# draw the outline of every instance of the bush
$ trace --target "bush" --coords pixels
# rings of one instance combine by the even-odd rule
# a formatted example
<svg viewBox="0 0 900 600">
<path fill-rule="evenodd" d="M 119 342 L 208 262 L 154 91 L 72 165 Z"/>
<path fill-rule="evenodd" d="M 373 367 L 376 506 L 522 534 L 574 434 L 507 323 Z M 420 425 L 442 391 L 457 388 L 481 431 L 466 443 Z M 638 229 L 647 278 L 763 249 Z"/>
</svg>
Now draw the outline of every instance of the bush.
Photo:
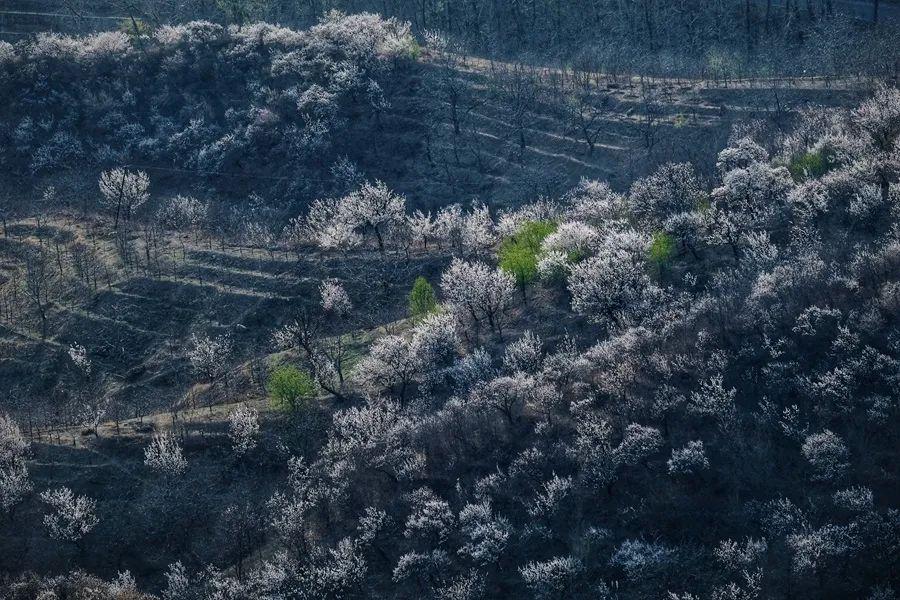
<svg viewBox="0 0 900 600">
<path fill-rule="evenodd" d="M 544 239 L 557 229 L 556 223 L 549 221 L 531 221 L 523 224 L 515 235 L 505 239 L 501 244 L 499 254 L 499 267 L 513 275 L 522 292 L 524 298 L 526 285 L 535 279 L 538 273 L 538 264 L 541 245 Z"/>
<path fill-rule="evenodd" d="M 835 165 L 834 158 L 828 150 L 824 149 L 807 152 L 793 158 L 788 165 L 788 169 L 792 176 L 797 181 L 801 181 L 809 179 L 818 179 L 830 171 Z"/>
<path fill-rule="evenodd" d="M 433 286 L 422 276 L 416 278 L 409 296 L 409 308 L 410 314 L 413 318 L 418 319 L 438 311 L 438 305 L 436 295 Z"/>
<path fill-rule="evenodd" d="M 143 36 L 150 36 L 153 32 L 152 26 L 147 23 L 142 19 L 136 18 L 137 19 L 128 18 L 120 20 L 118 30 L 133 38 L 139 38 Z"/>
<path fill-rule="evenodd" d="M 649 250 L 649 257 L 652 262 L 658 266 L 663 266 L 669 262 L 675 254 L 676 248 L 674 240 L 671 235 L 664 232 L 656 232 L 653 237 Z"/>
<path fill-rule="evenodd" d="M 267 381 L 266 388 L 273 406 L 278 409 L 294 412 L 317 394 L 317 386 L 310 375 L 290 365 L 282 365 L 273 370 Z"/>
</svg>

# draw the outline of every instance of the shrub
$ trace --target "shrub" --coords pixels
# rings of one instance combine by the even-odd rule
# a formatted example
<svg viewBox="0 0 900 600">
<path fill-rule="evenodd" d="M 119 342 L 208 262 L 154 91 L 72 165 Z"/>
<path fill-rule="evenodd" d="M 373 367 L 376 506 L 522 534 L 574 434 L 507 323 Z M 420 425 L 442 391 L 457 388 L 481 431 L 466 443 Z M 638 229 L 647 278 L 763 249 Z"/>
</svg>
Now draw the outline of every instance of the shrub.
<svg viewBox="0 0 900 600">
<path fill-rule="evenodd" d="M 282 365 L 273 370 L 267 381 L 266 388 L 273 406 L 279 409 L 293 412 L 300 408 L 302 404 L 316 395 L 317 387 L 311 376 L 291 365 Z"/>
<path fill-rule="evenodd" d="M 818 179 L 830 171 L 835 165 L 834 158 L 828 150 L 823 148 L 817 151 L 810 151 L 794 157 L 788 165 L 788 169 L 792 176 L 797 181 L 801 181 L 809 179 Z"/>
<path fill-rule="evenodd" d="M 433 286 L 422 276 L 416 278 L 409 296 L 409 310 L 412 317 L 418 319 L 433 313 L 437 311 L 438 305 L 436 295 Z"/>
<path fill-rule="evenodd" d="M 531 221 L 523 224 L 516 234 L 505 239 L 501 244 L 499 255 L 499 267 L 514 276 L 521 290 L 524 298 L 526 285 L 535 279 L 538 273 L 538 264 L 541 245 L 544 239 L 556 230 L 556 223 L 548 221 Z"/>
<path fill-rule="evenodd" d="M 421 45 L 413 37 L 409 36 L 405 39 L 405 44 L 401 55 L 407 59 L 413 61 L 417 60 L 421 57 L 422 51 Z"/>
<path fill-rule="evenodd" d="M 139 38 L 143 36 L 150 36 L 153 32 L 153 27 L 142 19 L 137 18 L 137 19 L 128 18 L 126 19 L 122 19 L 119 23 L 119 31 L 133 38 Z"/>
<path fill-rule="evenodd" d="M 655 233 L 649 248 L 649 257 L 652 262 L 659 266 L 663 266 L 669 262 L 675 254 L 676 246 L 672 236 L 664 232 L 660 231 Z"/>
</svg>

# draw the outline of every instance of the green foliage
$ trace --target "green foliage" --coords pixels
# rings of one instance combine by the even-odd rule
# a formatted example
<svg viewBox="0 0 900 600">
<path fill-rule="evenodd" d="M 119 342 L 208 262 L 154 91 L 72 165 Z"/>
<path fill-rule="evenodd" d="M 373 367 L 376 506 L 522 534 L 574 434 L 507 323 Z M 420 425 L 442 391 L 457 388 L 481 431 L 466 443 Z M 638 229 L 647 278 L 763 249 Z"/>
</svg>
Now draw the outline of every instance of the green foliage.
<svg viewBox="0 0 900 600">
<path fill-rule="evenodd" d="M 569 263 L 574 264 L 578 263 L 585 259 L 587 256 L 586 252 L 581 250 L 571 250 L 566 253 L 566 258 Z"/>
<path fill-rule="evenodd" d="M 438 305 L 436 295 L 433 286 L 422 276 L 416 278 L 409 296 L 409 309 L 411 316 L 417 319 L 437 311 Z"/>
<path fill-rule="evenodd" d="M 704 196 L 696 202 L 696 210 L 702 215 L 708 215 L 712 209 L 712 205 L 708 197 Z"/>
<path fill-rule="evenodd" d="M 537 276 L 537 258 L 534 252 L 519 244 L 511 243 L 501 248 L 500 261 L 500 265 L 502 269 L 514 275 L 518 284 L 523 287 Z"/>
<path fill-rule="evenodd" d="M 412 36 L 408 36 L 408 39 L 404 53 L 409 60 L 418 60 L 422 54 L 422 50 L 421 46 Z"/>
<path fill-rule="evenodd" d="M 707 61 L 708 69 L 717 77 L 734 77 L 740 72 L 742 64 L 741 58 L 737 52 L 730 51 L 720 48 L 712 48 L 707 51 Z"/>
<path fill-rule="evenodd" d="M 793 158 L 788 165 L 788 170 L 796 181 L 801 181 L 809 179 L 817 179 L 827 173 L 835 166 L 833 157 L 830 152 L 825 149 L 807 152 Z"/>
<path fill-rule="evenodd" d="M 537 268 L 541 244 L 546 237 L 555 231 L 557 227 L 556 223 L 548 221 L 531 221 L 522 225 L 516 234 L 505 239 L 501 244 L 499 254 L 499 266 L 514 276 L 518 284 L 524 292 L 525 286 L 537 277 Z"/>
<path fill-rule="evenodd" d="M 654 234 L 649 250 L 649 257 L 652 262 L 659 266 L 667 264 L 674 257 L 676 250 L 675 242 L 672 236 L 664 232 L 660 231 Z"/>
<path fill-rule="evenodd" d="M 275 408 L 292 412 L 297 410 L 317 393 L 317 386 L 310 375 L 290 365 L 280 365 L 272 371 L 267 381 L 266 386 L 271 402 Z"/>
<path fill-rule="evenodd" d="M 152 32 L 152 27 L 142 19 L 136 18 L 127 18 L 121 20 L 119 23 L 119 30 L 127 35 L 131 37 L 140 37 L 150 35 Z"/>
<path fill-rule="evenodd" d="M 557 228 L 557 223 L 550 221 L 529 221 L 522 225 L 516 235 L 511 238 L 520 244 L 530 249 L 536 254 L 540 251 L 541 244 L 548 235 L 555 232 Z"/>
</svg>

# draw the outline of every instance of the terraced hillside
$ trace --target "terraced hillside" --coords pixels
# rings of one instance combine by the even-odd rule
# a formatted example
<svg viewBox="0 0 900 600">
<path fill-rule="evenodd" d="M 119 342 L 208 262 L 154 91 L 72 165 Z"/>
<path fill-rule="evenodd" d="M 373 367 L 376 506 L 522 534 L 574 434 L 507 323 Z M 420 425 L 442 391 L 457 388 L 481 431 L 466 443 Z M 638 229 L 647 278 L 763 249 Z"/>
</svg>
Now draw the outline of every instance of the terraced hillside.
<svg viewBox="0 0 900 600">
<path fill-rule="evenodd" d="M 701 59 L 697 78 L 643 76 L 588 49 L 573 64 L 499 61 L 465 55 L 452 40 L 430 33 L 423 48 L 409 24 L 372 14 L 331 14 L 306 32 L 260 23 L 235 28 L 200 20 L 138 36 L 119 31 L 74 38 L 36 36 L 14 46 L 0 42 L 0 313 L 0 600 L 141 598 L 139 588 L 166 600 L 343 598 L 708 600 L 811 597 L 889 599 L 900 586 L 900 482 L 895 449 L 900 446 L 900 220 L 900 92 L 888 82 L 859 77 L 736 78 L 743 67 Z M 14 0 L 20 28 L 68 28 L 36 0 Z M 116 5 L 87 0 L 77 5 L 111 18 L 82 23 L 86 32 L 114 22 Z M 86 572 L 114 583 L 85 582 Z"/>
<path fill-rule="evenodd" d="M 205 561 L 232 560 L 235 547 L 228 535 L 227 516 L 238 503 L 263 503 L 285 471 L 276 458 L 238 466 L 230 461 L 228 436 L 223 423 L 227 412 L 203 410 L 184 410 L 180 415 L 178 434 L 193 439 L 186 446 L 192 458 L 189 484 L 171 486 L 149 475 L 143 465 L 143 449 L 153 433 L 171 429 L 166 417 L 136 419 L 123 422 L 119 431 L 106 427 L 99 439 L 75 437 L 74 443 L 66 433 L 58 443 L 36 443 L 30 466 L 35 485 L 44 488 L 55 485 L 65 485 L 81 494 L 90 494 L 102 498 L 101 507 L 108 516 L 95 533 L 92 549 L 104 548 L 102 554 L 71 544 L 60 547 L 42 535 L 42 514 L 37 503 L 30 503 L 14 513 L 18 528 L 0 539 L 0 550 L 4 557 L 4 568 L 44 572 L 65 569 L 76 561 L 93 571 L 115 576 L 117 569 L 131 569 L 146 585 L 158 588 L 165 584 L 164 573 L 172 552 L 193 556 Z M 260 443 L 274 458 L 279 452 L 273 439 L 268 438 Z M 235 499 L 235 489 L 247 490 Z M 210 544 L 208 535 L 213 535 L 218 542 Z"/>
<path fill-rule="evenodd" d="M 386 166 L 374 175 L 406 195 L 410 207 L 430 209 L 479 197 L 496 211 L 545 196 L 556 197 L 572 188 L 582 178 L 604 180 L 620 190 L 662 162 L 691 161 L 708 174 L 713 170 L 714 157 L 737 122 L 777 131 L 788 124 L 797 110 L 808 105 L 847 105 L 866 90 L 866 81 L 790 80 L 698 81 L 581 74 L 549 68 L 532 68 L 434 53 L 421 60 L 421 88 L 392 96 L 397 114 L 420 121 L 407 129 L 425 131 L 420 155 L 396 162 L 386 156 L 375 162 Z M 314 294 L 316 280 L 363 268 L 362 257 L 347 261 L 310 254 L 293 255 L 274 248 L 243 248 L 170 232 L 158 251 L 157 267 L 126 269 L 118 256 L 111 232 L 100 223 L 70 217 L 37 223 L 32 219 L 10 223 L 0 241 L 5 264 L 5 284 L 28 253 L 48 248 L 48 271 L 53 278 L 48 305 L 51 335 L 41 341 L 41 326 L 24 295 L 3 310 L 4 359 L 0 379 L 10 383 L 10 395 L 28 396 L 11 383 L 26 380 L 47 399 L 47 405 L 34 410 L 53 411 L 53 396 L 64 392 L 63 380 L 69 375 L 67 351 L 72 342 L 90 346 L 107 378 L 105 386 L 116 398 L 127 399 L 126 417 L 186 401 L 187 346 L 191 335 L 230 332 L 246 357 L 268 347 L 272 330 L 296 314 Z M 416 274 L 434 272 L 446 257 L 424 256 L 393 279 L 384 299 L 384 323 L 403 316 L 401 297 Z M 152 193 L 165 196 L 188 191 L 188 180 L 176 172 L 155 181 Z M 591 117 L 592 149 L 571 108 L 574 90 L 586 91 L 579 97 Z M 90 247 L 97 262 L 92 275 L 74 273 L 76 253 Z M 92 184 L 66 192 L 87 197 L 97 194 Z M 246 178 L 240 188 L 269 185 L 267 180 Z M 39 194 L 39 185 L 21 196 Z M 34 364 L 44 365 L 41 373 L 33 374 Z"/>
<path fill-rule="evenodd" d="M 51 31 L 68 34 L 80 34 L 97 31 L 104 31 L 118 28 L 125 16 L 111 0 L 79 0 L 75 2 L 48 2 L 44 0 L 8 0 L 0 6 L 0 39 L 12 42 L 23 40 L 39 32 Z"/>
<path fill-rule="evenodd" d="M 477 197 L 496 206 L 511 206 L 543 195 L 554 196 L 572 188 L 582 177 L 604 180 L 619 190 L 664 162 L 690 161 L 711 176 L 716 155 L 736 123 L 783 132 L 799 109 L 812 106 L 846 106 L 856 101 L 871 85 L 865 80 L 831 80 L 826 78 L 733 80 L 726 78 L 703 80 L 618 76 L 607 73 L 588 73 L 544 67 L 530 67 L 469 57 L 430 55 L 423 60 L 423 89 L 416 98 L 406 97 L 396 101 L 420 102 L 430 119 L 424 155 L 391 184 L 408 195 L 412 202 L 430 206 Z M 582 127 L 589 128 L 594 148 L 586 142 Z"/>
<path fill-rule="evenodd" d="M 119 264 L 111 240 L 90 229 L 61 221 L 42 224 L 40 237 L 33 221 L 9 223 L 6 236 L 0 237 L 5 269 L 0 272 L 0 283 L 14 285 L 13 277 L 28 276 L 21 262 L 53 244 L 44 285 L 50 335 L 42 340 L 33 298 L 21 294 L 4 304 L 0 330 L 1 355 L 0 382 L 10 392 L 7 401 L 15 405 L 19 396 L 43 399 L 26 407 L 38 422 L 53 414 L 69 389 L 74 370 L 66 351 L 75 343 L 90 347 L 104 389 L 123 419 L 191 404 L 198 388 L 186 356 L 191 335 L 230 334 L 239 353 L 233 358 L 239 384 L 246 385 L 250 373 L 240 364 L 254 354 L 274 352 L 271 339 L 273 331 L 299 314 L 308 302 L 318 302 L 317 285 L 323 278 L 338 277 L 351 281 L 355 272 L 377 270 L 378 256 L 323 257 L 315 253 L 300 255 L 242 247 L 221 247 L 208 240 L 194 240 L 172 235 L 151 267 L 126 270 Z M 373 328 L 406 316 L 402 298 L 412 283 L 413 275 L 439 270 L 445 259 L 428 255 L 411 258 L 409 263 L 384 275 L 382 287 L 364 284 L 355 292 L 371 306 L 380 306 L 380 322 L 365 325 Z M 72 265 L 83 244 L 91 244 L 97 258 L 97 280 L 85 282 Z"/>
</svg>

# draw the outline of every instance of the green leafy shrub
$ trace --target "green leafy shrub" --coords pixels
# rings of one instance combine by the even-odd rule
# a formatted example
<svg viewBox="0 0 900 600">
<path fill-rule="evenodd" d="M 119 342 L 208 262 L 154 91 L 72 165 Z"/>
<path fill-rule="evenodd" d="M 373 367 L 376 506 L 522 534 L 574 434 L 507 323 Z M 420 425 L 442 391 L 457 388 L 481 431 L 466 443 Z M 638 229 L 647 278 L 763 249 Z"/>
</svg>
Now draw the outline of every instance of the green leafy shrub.
<svg viewBox="0 0 900 600">
<path fill-rule="evenodd" d="M 290 365 L 280 365 L 272 371 L 267 381 L 266 388 L 273 406 L 278 409 L 294 412 L 300 408 L 317 393 L 317 386 L 309 374 Z"/>
<path fill-rule="evenodd" d="M 835 161 L 833 155 L 828 150 L 823 148 L 822 150 L 806 152 L 793 158 L 788 165 L 788 170 L 796 181 L 801 181 L 809 179 L 818 179 L 830 171 L 835 165 Z"/>
<path fill-rule="evenodd" d="M 661 231 L 654 234 L 649 250 L 649 257 L 652 262 L 661 267 L 671 261 L 675 254 L 676 250 L 675 242 L 672 236 Z"/>
<path fill-rule="evenodd" d="M 516 234 L 505 239 L 501 244 L 499 252 L 499 266 L 515 277 L 524 297 L 527 284 L 534 280 L 538 271 L 538 263 L 541 244 L 546 237 L 555 231 L 557 227 L 556 223 L 548 221 L 530 221 L 522 225 Z"/>
<path fill-rule="evenodd" d="M 433 286 L 422 276 L 416 278 L 409 296 L 409 309 L 411 316 L 417 319 L 428 315 L 437 311 L 438 307 L 436 295 Z"/>
<path fill-rule="evenodd" d="M 585 259 L 588 255 L 585 251 L 581 250 L 573 250 L 566 252 L 566 258 L 568 262 L 574 264 L 580 262 Z"/>
<path fill-rule="evenodd" d="M 709 215 L 712 209 L 712 205 L 708 197 L 705 196 L 697 200 L 695 207 L 698 213 L 702 215 Z"/>
<path fill-rule="evenodd" d="M 707 62 L 708 68 L 716 78 L 727 78 L 734 77 L 741 72 L 742 60 L 738 53 L 734 51 L 721 48 L 711 48 L 707 53 Z"/>
<path fill-rule="evenodd" d="M 143 20 L 138 18 L 129 18 L 123 19 L 119 22 L 119 30 L 132 38 L 138 38 L 142 36 L 148 36 L 153 33 L 153 28 Z"/>
<path fill-rule="evenodd" d="M 413 61 L 420 59 L 422 53 L 422 49 L 419 43 L 413 37 L 408 35 L 405 39 L 405 57 Z"/>
</svg>

